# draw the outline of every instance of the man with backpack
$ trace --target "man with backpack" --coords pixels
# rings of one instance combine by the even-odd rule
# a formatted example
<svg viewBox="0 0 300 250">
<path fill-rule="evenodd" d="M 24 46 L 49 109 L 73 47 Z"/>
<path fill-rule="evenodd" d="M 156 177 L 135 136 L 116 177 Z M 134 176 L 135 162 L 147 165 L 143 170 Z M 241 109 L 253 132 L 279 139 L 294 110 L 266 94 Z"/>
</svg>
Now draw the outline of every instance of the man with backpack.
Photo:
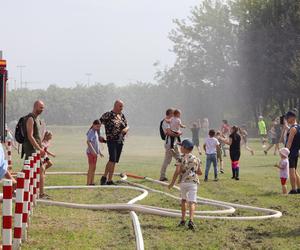
<svg viewBox="0 0 300 250">
<path fill-rule="evenodd" d="M 296 112 L 292 111 L 289 111 L 285 116 L 287 122 L 290 128 L 289 128 L 287 136 L 286 147 L 290 150 L 289 159 L 290 180 L 292 188 L 292 190 L 288 193 L 291 194 L 300 194 L 300 176 L 298 172 L 297 171 L 297 167 L 299 154 L 300 146 L 300 126 L 297 122 L 296 118 L 297 118 Z"/>
<path fill-rule="evenodd" d="M 25 156 L 25 160 L 37 151 L 40 151 L 41 157 L 45 156 L 45 152 L 41 143 L 42 141 L 41 136 L 41 126 L 42 124 L 40 118 L 39 120 L 39 115 L 43 112 L 45 104 L 40 100 L 39 100 L 34 103 L 32 114 L 30 113 L 20 119 L 16 127 L 15 137 L 18 142 L 22 145 L 22 152 L 21 157 Z M 41 170 L 40 174 L 40 197 L 45 199 L 46 195 L 44 193 L 44 172 L 45 171 Z"/>
<path fill-rule="evenodd" d="M 170 108 L 166 111 L 166 117 L 161 121 L 160 126 L 160 134 L 161 138 L 164 142 L 165 152 L 164 160 L 161 169 L 160 177 L 159 181 L 169 181 L 166 177 L 166 172 L 167 168 L 171 162 L 172 161 L 172 157 L 176 157 L 175 156 L 178 151 L 178 149 L 177 145 L 174 145 L 174 149 L 173 149 L 172 150 L 170 137 L 173 136 L 177 136 L 179 135 L 171 131 L 170 125 L 167 121 L 171 119 L 173 117 L 174 109 Z M 175 150 L 176 153 L 174 155 L 174 150 Z"/>
</svg>

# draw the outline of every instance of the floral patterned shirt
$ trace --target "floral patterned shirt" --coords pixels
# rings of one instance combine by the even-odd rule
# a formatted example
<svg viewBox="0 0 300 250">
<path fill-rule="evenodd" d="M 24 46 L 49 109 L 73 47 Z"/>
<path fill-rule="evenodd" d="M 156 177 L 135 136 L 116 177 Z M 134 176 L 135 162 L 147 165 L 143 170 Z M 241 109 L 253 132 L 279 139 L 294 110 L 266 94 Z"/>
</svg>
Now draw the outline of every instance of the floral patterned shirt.
<svg viewBox="0 0 300 250">
<path fill-rule="evenodd" d="M 200 167 L 201 161 L 200 159 L 191 154 L 185 154 L 187 155 L 183 155 L 181 159 L 181 162 L 176 163 L 179 164 L 181 168 L 181 172 L 179 176 L 179 183 L 183 183 L 181 182 L 188 183 L 194 183 L 199 184 L 199 180 L 198 178 L 197 171 Z"/>
<path fill-rule="evenodd" d="M 127 127 L 127 121 L 123 113 L 119 115 L 112 111 L 104 113 L 101 117 L 100 120 L 100 121 L 105 127 L 106 137 L 107 141 L 123 141 L 124 139 L 122 134 L 122 130 Z"/>
</svg>

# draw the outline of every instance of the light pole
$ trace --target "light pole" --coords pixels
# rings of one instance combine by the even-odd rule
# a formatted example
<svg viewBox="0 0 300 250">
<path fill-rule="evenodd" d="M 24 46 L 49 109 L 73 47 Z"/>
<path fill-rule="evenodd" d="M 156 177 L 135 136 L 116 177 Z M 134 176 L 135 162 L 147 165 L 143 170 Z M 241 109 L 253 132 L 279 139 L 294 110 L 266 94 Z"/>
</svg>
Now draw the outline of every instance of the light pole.
<svg viewBox="0 0 300 250">
<path fill-rule="evenodd" d="M 92 73 L 88 73 L 84 74 L 87 76 L 87 85 L 89 88 L 90 82 L 90 78 L 92 75 Z"/>
<path fill-rule="evenodd" d="M 22 90 L 23 80 L 22 82 L 23 72 L 22 71 L 24 70 L 22 69 L 26 67 L 26 65 L 17 65 L 17 69 L 18 67 L 20 71 L 20 87 Z"/>
</svg>

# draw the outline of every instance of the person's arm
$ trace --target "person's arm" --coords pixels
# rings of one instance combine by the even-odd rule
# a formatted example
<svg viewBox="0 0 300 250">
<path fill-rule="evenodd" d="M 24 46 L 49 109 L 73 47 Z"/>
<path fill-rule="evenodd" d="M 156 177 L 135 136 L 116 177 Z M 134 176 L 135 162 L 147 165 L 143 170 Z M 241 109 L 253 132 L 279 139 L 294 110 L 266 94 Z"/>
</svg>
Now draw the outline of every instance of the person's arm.
<svg viewBox="0 0 300 250">
<path fill-rule="evenodd" d="M 53 157 L 57 157 L 56 156 L 55 154 L 51 152 L 46 149 L 45 152 L 49 155 Z"/>
<path fill-rule="evenodd" d="M 200 176 L 201 174 L 202 176 L 202 171 L 201 167 L 202 163 L 200 159 L 197 159 L 198 164 L 198 168 L 197 169 L 196 174 Z"/>
<path fill-rule="evenodd" d="M 220 140 L 224 143 L 228 145 L 231 145 L 232 143 L 232 138 L 230 138 L 227 140 L 224 138 L 220 137 Z"/>
<path fill-rule="evenodd" d="M 293 140 L 297 132 L 297 131 L 295 127 L 294 127 L 290 129 L 290 133 L 287 141 L 286 147 L 290 150 Z"/>
<path fill-rule="evenodd" d="M 27 134 L 28 139 L 31 144 L 35 149 L 40 151 L 41 156 L 44 156 L 45 154 L 44 150 L 41 147 L 37 142 L 33 136 L 33 133 L 34 121 L 32 117 L 29 117 L 26 124 Z"/>
<path fill-rule="evenodd" d="M 89 140 L 87 140 L 87 144 L 92 153 L 92 154 L 97 155 L 97 153 L 93 146 Z"/>
<path fill-rule="evenodd" d="M 204 143 L 203 146 L 204 152 L 206 152 L 206 143 Z"/>
<path fill-rule="evenodd" d="M 167 128 L 165 134 L 168 136 L 176 137 L 181 135 L 183 133 L 181 132 L 174 132 L 169 128 Z"/>
<path fill-rule="evenodd" d="M 169 187 L 169 189 L 173 188 L 174 185 L 178 176 L 179 175 L 181 170 L 179 169 L 181 168 L 179 164 L 177 166 L 176 164 L 176 169 L 173 176 L 172 180 L 168 187 Z"/>
</svg>

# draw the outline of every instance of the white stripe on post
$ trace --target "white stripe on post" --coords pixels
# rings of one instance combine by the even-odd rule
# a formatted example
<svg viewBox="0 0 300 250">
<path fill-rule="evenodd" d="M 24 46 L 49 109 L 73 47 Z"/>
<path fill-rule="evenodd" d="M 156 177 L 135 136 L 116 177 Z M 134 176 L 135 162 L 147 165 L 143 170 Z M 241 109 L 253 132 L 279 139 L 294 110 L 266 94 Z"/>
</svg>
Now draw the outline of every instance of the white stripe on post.
<svg viewBox="0 0 300 250">
<path fill-rule="evenodd" d="M 11 171 L 12 169 L 12 141 L 10 140 L 8 140 L 7 143 L 8 148 L 7 152 L 8 160 L 7 158 L 8 162 L 8 170 Z"/>
<path fill-rule="evenodd" d="M 40 189 L 40 174 L 42 162 L 41 159 L 40 151 L 37 151 L 37 177 L 36 175 L 37 183 L 37 189 L 36 191 L 37 197 L 35 198 L 39 199 Z"/>
<path fill-rule="evenodd" d="M 16 250 L 20 249 L 22 234 L 22 221 L 23 209 L 24 189 L 24 180 L 25 174 L 20 172 L 21 173 L 17 173 L 17 179 L 16 196 L 15 207 L 14 226 L 14 232 L 13 249 Z"/>
<path fill-rule="evenodd" d="M 28 224 L 29 212 L 28 207 L 30 203 L 29 201 L 30 197 L 30 162 L 29 160 L 25 160 L 24 164 L 23 171 L 25 175 L 24 186 L 24 198 L 23 207 L 22 226 L 22 239 L 23 241 L 27 241 L 27 232 Z"/>
<path fill-rule="evenodd" d="M 12 192 L 13 194 L 12 180 L 4 180 L 3 185 L 3 195 L 2 220 L 2 249 L 5 250 L 11 250 L 12 248 Z"/>
<path fill-rule="evenodd" d="M 30 217 L 33 213 L 33 179 L 34 163 L 34 157 L 30 157 L 28 158 L 30 161 L 30 178 L 29 195 L 29 202 L 28 209 L 29 215 L 28 219 L 30 220 Z"/>
</svg>

